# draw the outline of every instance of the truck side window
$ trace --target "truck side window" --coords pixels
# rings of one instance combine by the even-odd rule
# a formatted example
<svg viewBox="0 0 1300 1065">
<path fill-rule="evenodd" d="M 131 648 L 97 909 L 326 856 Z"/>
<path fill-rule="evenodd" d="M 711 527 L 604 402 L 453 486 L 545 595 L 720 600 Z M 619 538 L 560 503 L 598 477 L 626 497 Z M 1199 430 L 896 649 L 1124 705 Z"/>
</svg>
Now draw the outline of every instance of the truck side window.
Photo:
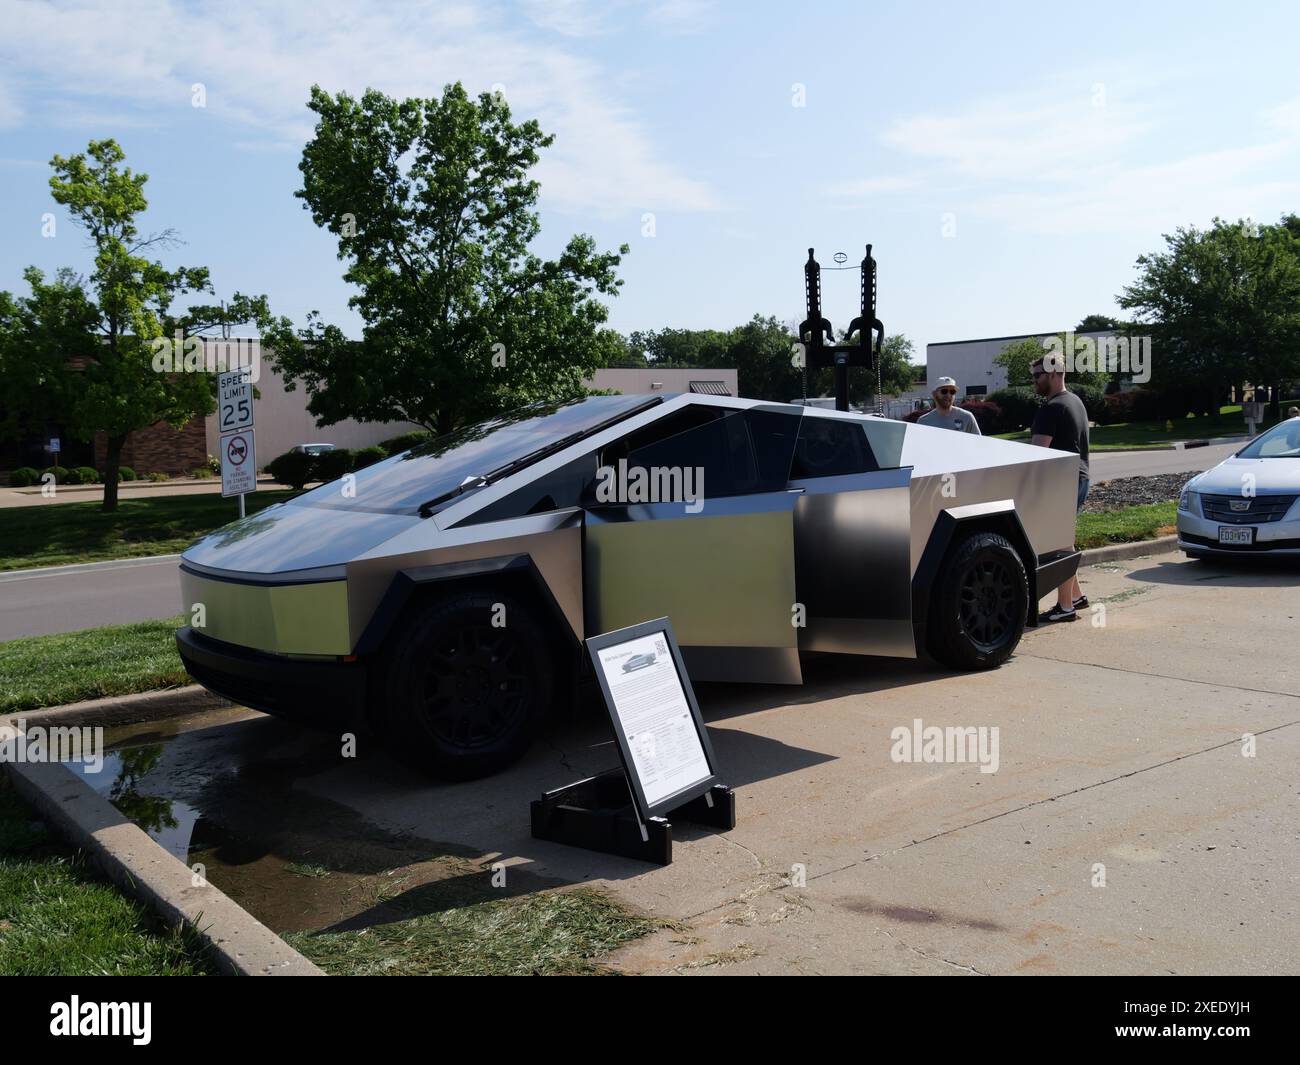
<svg viewBox="0 0 1300 1065">
<path fill-rule="evenodd" d="M 790 475 L 790 480 L 855 474 L 874 471 L 879 469 L 862 425 L 855 421 L 820 417 L 806 414 L 801 420 Z"/>
</svg>

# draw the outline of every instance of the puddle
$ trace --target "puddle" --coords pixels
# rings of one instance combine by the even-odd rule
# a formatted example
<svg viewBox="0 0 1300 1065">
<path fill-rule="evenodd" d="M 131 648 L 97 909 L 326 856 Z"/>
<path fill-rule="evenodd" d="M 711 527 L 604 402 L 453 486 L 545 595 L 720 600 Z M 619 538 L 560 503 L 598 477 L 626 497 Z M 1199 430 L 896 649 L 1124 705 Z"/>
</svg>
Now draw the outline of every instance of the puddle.
<svg viewBox="0 0 1300 1065">
<path fill-rule="evenodd" d="M 69 763 L 89 784 L 166 849 L 276 931 L 339 930 L 404 919 L 412 913 L 476 902 L 484 875 L 476 853 L 375 826 L 351 808 L 309 792 L 299 785 L 315 776 L 341 770 L 337 737 L 313 733 L 248 711 L 232 710 L 106 730 L 104 761 L 99 773 L 87 772 L 81 763 Z M 348 764 L 346 772 L 387 772 L 381 756 Z M 516 877 L 519 890 L 538 884 Z"/>
</svg>

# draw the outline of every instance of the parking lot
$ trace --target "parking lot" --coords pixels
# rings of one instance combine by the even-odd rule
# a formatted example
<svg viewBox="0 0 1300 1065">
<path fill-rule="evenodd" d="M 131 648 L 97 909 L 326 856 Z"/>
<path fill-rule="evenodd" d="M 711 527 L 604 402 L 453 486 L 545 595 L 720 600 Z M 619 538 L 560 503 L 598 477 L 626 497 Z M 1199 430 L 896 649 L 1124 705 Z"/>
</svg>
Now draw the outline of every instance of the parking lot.
<svg viewBox="0 0 1300 1065">
<path fill-rule="evenodd" d="M 133 743 L 167 738 L 160 760 L 138 780 L 140 791 L 175 800 L 165 841 L 182 853 L 195 823 L 204 826 L 211 880 L 279 931 L 338 925 L 366 911 L 365 893 L 322 895 L 318 882 L 279 875 L 285 862 L 318 859 L 356 876 L 388 876 L 387 861 L 409 878 L 425 852 L 504 862 L 515 889 L 596 883 L 635 909 L 673 921 L 606 960 L 637 973 L 1279 973 L 1300 971 L 1300 777 L 1300 657 L 1294 654 L 1299 599 L 1295 568 L 1194 563 L 1169 553 L 1085 569 L 1081 578 L 1094 607 L 1077 622 L 1029 632 L 1012 662 L 992 673 L 956 675 L 922 662 L 845 658 L 811 659 L 804 687 L 701 685 L 698 692 L 725 780 L 737 789 L 738 825 L 726 835 L 679 824 L 673 865 L 661 868 L 530 839 L 527 803 L 542 792 L 618 764 L 599 721 L 560 729 L 504 775 L 467 784 L 432 784 L 374 753 L 340 762 L 336 740 L 238 710 L 156 726 L 135 729 Z M 997 729 L 997 772 L 969 763 L 892 761 L 893 730 L 912 728 L 929 726 Z M 405 840 L 400 858 L 386 858 L 375 840 Z M 355 862 L 338 859 L 352 840 Z"/>
</svg>

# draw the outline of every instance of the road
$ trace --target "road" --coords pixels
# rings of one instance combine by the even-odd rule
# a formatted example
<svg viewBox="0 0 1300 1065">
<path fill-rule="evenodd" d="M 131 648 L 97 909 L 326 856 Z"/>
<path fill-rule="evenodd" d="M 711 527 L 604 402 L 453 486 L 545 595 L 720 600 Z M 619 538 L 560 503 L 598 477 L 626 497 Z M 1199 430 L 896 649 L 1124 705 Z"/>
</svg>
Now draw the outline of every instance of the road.
<svg viewBox="0 0 1300 1065">
<path fill-rule="evenodd" d="M 182 611 L 177 555 L 161 558 L 123 560 L 116 562 L 59 568 L 46 572 L 22 570 L 0 574 L 0 642 L 23 636 L 34 636 L 172 616 Z"/>
<path fill-rule="evenodd" d="M 1296 624 L 1300 567 L 1220 566 L 1165 555 L 1084 569 L 1081 580 L 1095 607 L 1088 620 L 1031 631 L 1009 664 L 990 672 L 954 675 L 923 662 L 832 657 L 810 660 L 804 687 L 701 685 L 698 693 L 723 779 L 737 790 L 738 824 L 726 834 L 678 823 L 672 865 L 658 867 L 531 839 L 528 803 L 541 793 L 619 764 L 605 724 L 560 727 L 516 766 L 490 779 L 453 785 L 428 781 L 396 765 L 363 735 L 357 758 L 342 757 L 338 738 L 238 710 L 140 726 L 134 743 L 153 744 L 179 729 L 137 788 L 176 804 L 163 844 L 204 862 L 208 879 L 276 929 L 365 926 L 375 898 L 413 884 L 448 851 L 475 859 L 486 884 L 494 862 L 525 888 L 588 883 L 672 924 L 605 959 L 624 971 L 649 974 L 1300 974 L 1300 800 L 1294 776 L 1300 757 L 1300 658 L 1283 652 Z M 909 735 L 920 728 L 987 729 L 994 760 L 900 761 L 897 732 Z M 292 874 L 301 862 L 323 863 L 332 873 L 319 880 Z M 422 887 L 404 888 L 407 914 L 421 912 Z M 402 838 L 400 855 L 378 852 L 374 839 Z M 105 791 L 115 771 L 94 778 Z"/>
<path fill-rule="evenodd" d="M 1205 470 L 1221 462 L 1243 445 L 1244 441 L 1187 450 L 1106 451 L 1096 452 L 1090 457 L 1091 478 L 1093 482 L 1127 476 L 1150 476 L 1163 474 Z"/>
</svg>

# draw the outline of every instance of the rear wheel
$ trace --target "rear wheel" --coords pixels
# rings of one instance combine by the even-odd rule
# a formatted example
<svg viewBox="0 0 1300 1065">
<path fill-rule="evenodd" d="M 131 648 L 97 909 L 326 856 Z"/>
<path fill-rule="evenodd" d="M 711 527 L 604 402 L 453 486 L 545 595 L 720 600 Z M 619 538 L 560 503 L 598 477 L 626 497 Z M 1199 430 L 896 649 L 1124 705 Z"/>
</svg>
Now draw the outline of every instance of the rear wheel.
<svg viewBox="0 0 1300 1065">
<path fill-rule="evenodd" d="M 1022 636 L 1028 609 L 1028 586 L 1023 562 L 1009 540 L 995 532 L 975 532 L 958 541 L 947 555 L 936 582 L 929 620 L 927 645 L 931 654 L 943 664 L 962 670 L 991 669 L 1008 660 Z"/>
<path fill-rule="evenodd" d="M 464 780 L 489 775 L 514 762 L 529 748 L 552 702 L 553 680 L 547 638 L 525 606 L 509 596 L 485 591 L 463 591 L 427 606 L 405 622 L 389 657 L 379 726 L 396 757 L 419 770 L 442 778 Z"/>
</svg>

